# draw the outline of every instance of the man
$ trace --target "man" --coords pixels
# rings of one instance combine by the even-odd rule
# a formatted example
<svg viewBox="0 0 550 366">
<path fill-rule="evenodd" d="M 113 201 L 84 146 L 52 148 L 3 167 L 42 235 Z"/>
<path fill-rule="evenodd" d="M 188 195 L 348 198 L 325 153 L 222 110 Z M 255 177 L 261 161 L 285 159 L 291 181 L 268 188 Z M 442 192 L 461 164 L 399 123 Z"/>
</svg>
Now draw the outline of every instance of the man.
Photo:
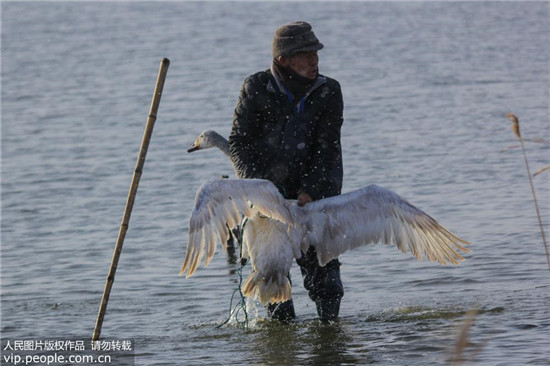
<svg viewBox="0 0 550 366">
<path fill-rule="evenodd" d="M 318 69 L 318 51 L 324 47 L 313 33 L 311 25 L 306 22 L 300 21 L 283 25 L 276 30 L 272 45 L 273 61 L 270 70 L 259 72 L 249 77 L 244 81 L 236 108 L 229 143 L 232 159 L 241 177 L 268 179 L 274 183 L 285 198 L 296 199 L 299 207 L 311 201 L 340 194 L 342 183 L 342 165 L 340 131 L 343 120 L 343 100 L 340 85 L 336 80 L 320 75 Z M 306 288 L 311 299 L 315 301 L 318 314 L 323 323 L 338 318 L 340 303 L 343 293 L 338 259 L 331 261 L 324 267 L 319 266 L 314 248 L 312 246 L 297 262 L 300 266 Z M 268 316 L 286 322 L 295 319 L 293 303 L 289 302 L 268 305 Z"/>
</svg>

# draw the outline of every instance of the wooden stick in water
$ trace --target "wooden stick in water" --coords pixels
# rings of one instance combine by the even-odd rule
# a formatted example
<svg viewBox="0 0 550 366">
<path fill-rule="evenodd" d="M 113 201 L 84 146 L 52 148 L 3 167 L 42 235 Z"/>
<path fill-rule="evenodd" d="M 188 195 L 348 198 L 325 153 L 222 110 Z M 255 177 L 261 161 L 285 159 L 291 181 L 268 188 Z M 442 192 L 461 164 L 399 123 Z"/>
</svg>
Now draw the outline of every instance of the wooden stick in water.
<svg viewBox="0 0 550 366">
<path fill-rule="evenodd" d="M 163 58 L 161 62 L 150 110 L 137 161 L 130 188 L 123 217 L 113 255 L 109 272 L 107 278 L 101 303 L 92 339 L 93 341 L 97 341 L 100 336 L 102 325 L 106 310 L 119 259 L 121 252 L 125 236 L 128 229 L 129 222 L 145 160 L 155 121 L 167 72 L 170 62 L 168 58 Z"/>
</svg>

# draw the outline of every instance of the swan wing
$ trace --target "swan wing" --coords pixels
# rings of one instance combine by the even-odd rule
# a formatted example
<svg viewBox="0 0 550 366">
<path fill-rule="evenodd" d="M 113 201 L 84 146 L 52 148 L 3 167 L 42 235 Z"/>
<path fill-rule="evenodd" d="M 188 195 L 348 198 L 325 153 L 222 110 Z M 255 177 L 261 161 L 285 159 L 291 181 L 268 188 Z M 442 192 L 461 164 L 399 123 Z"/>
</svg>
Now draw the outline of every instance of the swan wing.
<svg viewBox="0 0 550 366">
<path fill-rule="evenodd" d="M 312 245 L 316 248 L 319 262 L 323 265 L 347 251 L 363 245 L 378 243 L 394 244 L 404 253 L 411 252 L 418 260 L 422 260 L 423 255 L 432 261 L 457 264 L 464 259 L 457 251 L 471 252 L 461 244 L 470 244 L 452 233 L 427 214 L 388 189 L 373 185 L 346 194 L 312 202 L 303 207 L 306 211 L 304 217 L 305 233 L 302 239 L 302 251 Z"/>
<path fill-rule="evenodd" d="M 243 216 L 250 217 L 259 212 L 264 216 L 294 226 L 294 218 L 292 212 L 286 202 L 277 189 L 270 181 L 257 179 L 221 179 L 206 183 L 198 191 L 189 224 L 188 241 L 185 260 L 180 272 L 181 276 L 187 269 L 187 278 L 195 272 L 203 257 L 206 253 L 205 265 L 208 265 L 214 254 L 216 245 L 216 232 L 225 250 L 225 244 L 229 236 L 229 229 L 240 223 Z"/>
</svg>

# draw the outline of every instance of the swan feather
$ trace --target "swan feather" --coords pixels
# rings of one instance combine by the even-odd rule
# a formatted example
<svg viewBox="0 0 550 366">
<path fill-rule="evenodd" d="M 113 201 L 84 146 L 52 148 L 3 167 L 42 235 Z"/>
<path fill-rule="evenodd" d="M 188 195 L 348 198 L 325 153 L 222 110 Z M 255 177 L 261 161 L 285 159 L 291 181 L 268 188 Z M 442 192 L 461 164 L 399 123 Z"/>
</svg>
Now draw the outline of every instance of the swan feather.
<svg viewBox="0 0 550 366">
<path fill-rule="evenodd" d="M 409 252 L 419 260 L 425 257 L 429 260 L 443 264 L 449 262 L 456 264 L 464 258 L 456 251 L 471 252 L 460 244 L 470 244 L 459 238 L 446 229 L 430 216 L 390 190 L 376 185 L 371 185 L 349 193 L 312 202 L 304 206 L 304 225 L 309 228 L 303 239 L 303 246 L 315 246 L 318 255 L 319 263 L 322 265 L 348 251 L 363 245 L 379 243 L 393 244 L 404 253 Z"/>
</svg>

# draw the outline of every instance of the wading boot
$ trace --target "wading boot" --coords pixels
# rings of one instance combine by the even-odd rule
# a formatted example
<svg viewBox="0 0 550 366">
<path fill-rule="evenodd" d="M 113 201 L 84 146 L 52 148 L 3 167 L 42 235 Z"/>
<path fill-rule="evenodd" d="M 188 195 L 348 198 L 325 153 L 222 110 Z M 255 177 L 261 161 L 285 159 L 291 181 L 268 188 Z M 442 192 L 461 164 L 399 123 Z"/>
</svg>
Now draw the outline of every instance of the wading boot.
<svg viewBox="0 0 550 366">
<path fill-rule="evenodd" d="M 307 253 L 303 253 L 303 257 L 296 261 L 300 266 L 301 271 L 304 279 L 304 287 L 308 290 L 310 298 L 315 302 L 318 315 L 322 322 L 327 322 L 336 320 L 338 316 L 341 300 L 344 294 L 343 285 L 340 276 L 340 262 L 336 259 L 330 261 L 324 267 L 319 265 L 316 252 L 314 248 L 310 247 Z"/>
<path fill-rule="evenodd" d="M 337 297 L 330 299 L 326 299 L 320 298 L 315 301 L 317 312 L 321 322 L 326 323 L 337 320 L 339 313 L 341 297 Z"/>
<path fill-rule="evenodd" d="M 267 304 L 267 313 L 269 318 L 272 319 L 277 320 L 283 323 L 292 323 L 295 318 L 295 312 L 292 299 L 285 302 L 273 304 Z"/>
</svg>

